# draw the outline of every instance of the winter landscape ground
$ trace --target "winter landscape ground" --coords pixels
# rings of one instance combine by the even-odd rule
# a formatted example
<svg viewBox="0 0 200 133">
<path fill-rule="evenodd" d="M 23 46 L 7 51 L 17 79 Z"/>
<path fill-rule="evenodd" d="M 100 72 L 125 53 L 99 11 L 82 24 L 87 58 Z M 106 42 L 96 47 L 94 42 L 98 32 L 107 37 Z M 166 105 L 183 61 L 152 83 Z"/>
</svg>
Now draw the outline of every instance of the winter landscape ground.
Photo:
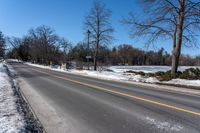
<svg viewBox="0 0 200 133">
<path fill-rule="evenodd" d="M 171 84 L 178 85 L 191 86 L 200 87 L 200 80 L 195 80 L 177 79 L 173 79 L 169 81 L 162 81 L 162 82 L 153 77 L 146 77 L 139 75 L 127 73 L 124 72 L 131 70 L 140 72 L 138 71 L 141 71 L 147 73 L 154 73 L 160 71 L 161 71 L 165 72 L 170 70 L 172 68 L 169 66 L 114 66 L 106 67 L 100 71 L 84 70 L 79 70 L 73 69 L 67 70 L 58 66 L 56 68 L 51 66 L 46 66 L 35 64 L 29 63 L 25 63 L 29 65 L 47 69 L 69 73 L 78 74 L 86 76 L 109 80 L 126 81 L 140 82 L 147 83 L 158 83 Z M 179 71 L 183 71 L 189 68 L 200 68 L 199 66 L 180 66 L 179 69 Z"/>
</svg>

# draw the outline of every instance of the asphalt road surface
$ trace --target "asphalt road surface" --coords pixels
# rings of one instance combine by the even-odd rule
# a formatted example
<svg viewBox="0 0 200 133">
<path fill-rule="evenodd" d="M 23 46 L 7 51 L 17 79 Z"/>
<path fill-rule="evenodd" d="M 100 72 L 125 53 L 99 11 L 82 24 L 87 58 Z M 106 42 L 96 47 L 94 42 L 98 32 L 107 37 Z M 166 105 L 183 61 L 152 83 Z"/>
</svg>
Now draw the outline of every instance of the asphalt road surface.
<svg viewBox="0 0 200 133">
<path fill-rule="evenodd" d="M 63 121 L 74 126 L 71 131 L 85 133 L 174 133 L 178 132 L 183 133 L 200 133 L 200 96 L 193 95 L 161 90 L 157 89 L 140 87 L 132 84 L 122 83 L 112 81 L 108 81 L 65 73 L 34 67 L 19 63 L 10 63 L 18 74 L 19 77 L 24 79 L 34 90 L 45 97 L 49 103 L 63 119 Z"/>
</svg>

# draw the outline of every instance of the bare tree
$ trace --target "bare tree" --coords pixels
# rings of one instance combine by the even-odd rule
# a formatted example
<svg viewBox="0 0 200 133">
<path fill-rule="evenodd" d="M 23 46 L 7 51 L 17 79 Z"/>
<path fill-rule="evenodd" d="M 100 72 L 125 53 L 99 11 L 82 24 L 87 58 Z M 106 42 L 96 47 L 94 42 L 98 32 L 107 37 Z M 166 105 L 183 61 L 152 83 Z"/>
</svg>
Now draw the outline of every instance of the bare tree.
<svg viewBox="0 0 200 133">
<path fill-rule="evenodd" d="M 22 42 L 23 41 L 19 38 L 15 37 L 7 37 L 6 40 L 8 44 L 8 45 L 10 48 L 11 50 L 12 48 L 13 54 L 12 52 L 12 57 L 16 59 L 17 57 L 19 60 L 19 48 Z"/>
<path fill-rule="evenodd" d="M 35 29 L 31 29 L 29 32 L 29 35 L 32 40 L 32 50 L 34 50 L 33 54 L 37 57 L 35 58 L 39 58 L 43 61 L 39 61 L 42 62 L 44 64 L 49 64 L 50 62 L 54 57 L 54 50 L 56 49 L 55 46 L 59 39 L 55 32 L 52 28 L 42 25 L 44 26 L 40 26 Z"/>
<path fill-rule="evenodd" d="M 67 55 L 72 48 L 72 43 L 65 39 L 66 38 L 63 38 L 59 39 L 59 47 L 62 51 L 63 53 Z"/>
<path fill-rule="evenodd" d="M 129 17 L 123 21 L 126 24 L 132 27 L 131 34 L 132 32 L 132 37 L 144 37 L 144 36 L 148 38 L 148 42 L 149 44 L 154 42 L 157 40 L 162 39 L 166 40 L 167 39 L 171 39 L 173 43 L 172 58 L 172 63 L 171 74 L 174 75 L 177 71 L 179 63 L 179 56 L 180 58 L 182 44 L 185 44 L 186 46 L 190 46 L 194 45 L 197 46 L 197 41 L 196 40 L 199 33 L 200 27 L 200 2 L 197 0 L 146 0 L 142 0 L 142 4 L 144 5 L 144 15 L 142 15 L 142 18 L 137 18 L 135 14 L 131 13 Z"/>
<path fill-rule="evenodd" d="M 59 48 L 62 52 L 64 55 L 64 61 L 66 62 L 70 61 L 69 53 L 72 49 L 72 43 L 64 38 L 60 38 L 62 39 L 59 39 Z"/>
<path fill-rule="evenodd" d="M 95 1 L 91 10 L 89 14 L 85 18 L 85 28 L 91 32 L 91 37 L 92 41 L 91 42 L 95 45 L 94 62 L 94 70 L 97 70 L 97 65 L 99 49 L 100 45 L 102 45 L 109 44 L 110 42 L 113 38 L 111 35 L 112 32 L 114 31 L 109 21 L 111 15 L 111 11 L 106 8 L 104 4 L 103 4 L 99 1 Z"/>
<path fill-rule="evenodd" d="M 10 46 L 10 47 L 14 48 L 18 48 L 19 47 L 21 43 L 21 39 L 16 37 L 8 37 L 7 40 Z"/>
</svg>

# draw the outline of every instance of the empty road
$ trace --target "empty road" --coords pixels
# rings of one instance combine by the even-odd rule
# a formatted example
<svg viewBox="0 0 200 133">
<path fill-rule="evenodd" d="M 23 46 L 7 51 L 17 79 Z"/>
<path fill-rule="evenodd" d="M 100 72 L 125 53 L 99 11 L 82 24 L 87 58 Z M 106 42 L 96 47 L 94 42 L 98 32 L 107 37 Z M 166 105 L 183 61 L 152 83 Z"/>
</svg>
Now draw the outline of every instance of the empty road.
<svg viewBox="0 0 200 133">
<path fill-rule="evenodd" d="M 146 88 L 130 84 L 111 81 L 107 81 L 88 77 L 58 72 L 26 65 L 19 63 L 9 63 L 17 73 L 18 78 L 22 79 L 36 92 L 41 95 L 56 113 L 68 127 L 66 128 L 66 132 L 83 133 L 200 133 L 200 96 L 193 95 L 161 90 L 161 89 Z"/>
</svg>

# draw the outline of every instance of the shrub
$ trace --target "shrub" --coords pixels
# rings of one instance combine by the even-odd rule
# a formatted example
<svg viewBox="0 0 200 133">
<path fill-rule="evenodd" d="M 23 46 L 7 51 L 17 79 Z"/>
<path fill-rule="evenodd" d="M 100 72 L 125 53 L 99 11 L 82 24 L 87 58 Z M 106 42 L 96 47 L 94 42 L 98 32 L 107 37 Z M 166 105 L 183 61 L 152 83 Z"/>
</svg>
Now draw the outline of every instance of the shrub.
<svg viewBox="0 0 200 133">
<path fill-rule="evenodd" d="M 140 75 L 145 76 L 145 73 L 142 71 L 136 72 L 137 75 Z"/>
<path fill-rule="evenodd" d="M 111 72 L 115 72 L 113 70 L 109 69 L 105 69 L 104 71 Z"/>
<path fill-rule="evenodd" d="M 166 72 L 160 71 L 159 71 L 154 74 L 157 76 L 163 76 L 165 73 Z"/>
<path fill-rule="evenodd" d="M 156 76 L 158 80 L 163 81 L 168 81 L 172 79 L 171 72 L 172 71 L 166 71 L 168 72 L 158 73 L 158 76 Z"/>
<path fill-rule="evenodd" d="M 124 73 L 135 73 L 135 71 L 131 70 L 129 70 Z"/>
<path fill-rule="evenodd" d="M 156 76 L 155 73 L 146 73 L 146 75 L 144 76 L 151 77 L 155 77 Z"/>
<path fill-rule="evenodd" d="M 179 71 L 174 75 L 172 77 L 171 72 L 172 71 L 162 72 L 164 71 L 159 71 L 155 73 L 145 73 L 141 71 L 137 72 L 137 71 L 130 70 L 125 73 L 132 73 L 143 76 L 150 77 L 156 77 L 158 80 L 163 81 L 168 81 L 174 78 L 178 78 L 191 80 L 195 80 L 200 79 L 200 69 L 198 68 L 190 68 L 188 69 L 187 69 L 184 71 L 183 72 Z"/>
<path fill-rule="evenodd" d="M 136 71 L 130 70 L 128 71 L 124 72 L 127 73 L 133 73 L 133 74 L 145 76 L 147 74 L 142 71 Z"/>
<path fill-rule="evenodd" d="M 192 79 L 190 80 L 195 79 L 200 79 L 200 69 L 196 68 L 188 68 L 190 69 L 186 69 L 182 74 L 180 77 L 180 78 L 185 79 Z"/>
</svg>

